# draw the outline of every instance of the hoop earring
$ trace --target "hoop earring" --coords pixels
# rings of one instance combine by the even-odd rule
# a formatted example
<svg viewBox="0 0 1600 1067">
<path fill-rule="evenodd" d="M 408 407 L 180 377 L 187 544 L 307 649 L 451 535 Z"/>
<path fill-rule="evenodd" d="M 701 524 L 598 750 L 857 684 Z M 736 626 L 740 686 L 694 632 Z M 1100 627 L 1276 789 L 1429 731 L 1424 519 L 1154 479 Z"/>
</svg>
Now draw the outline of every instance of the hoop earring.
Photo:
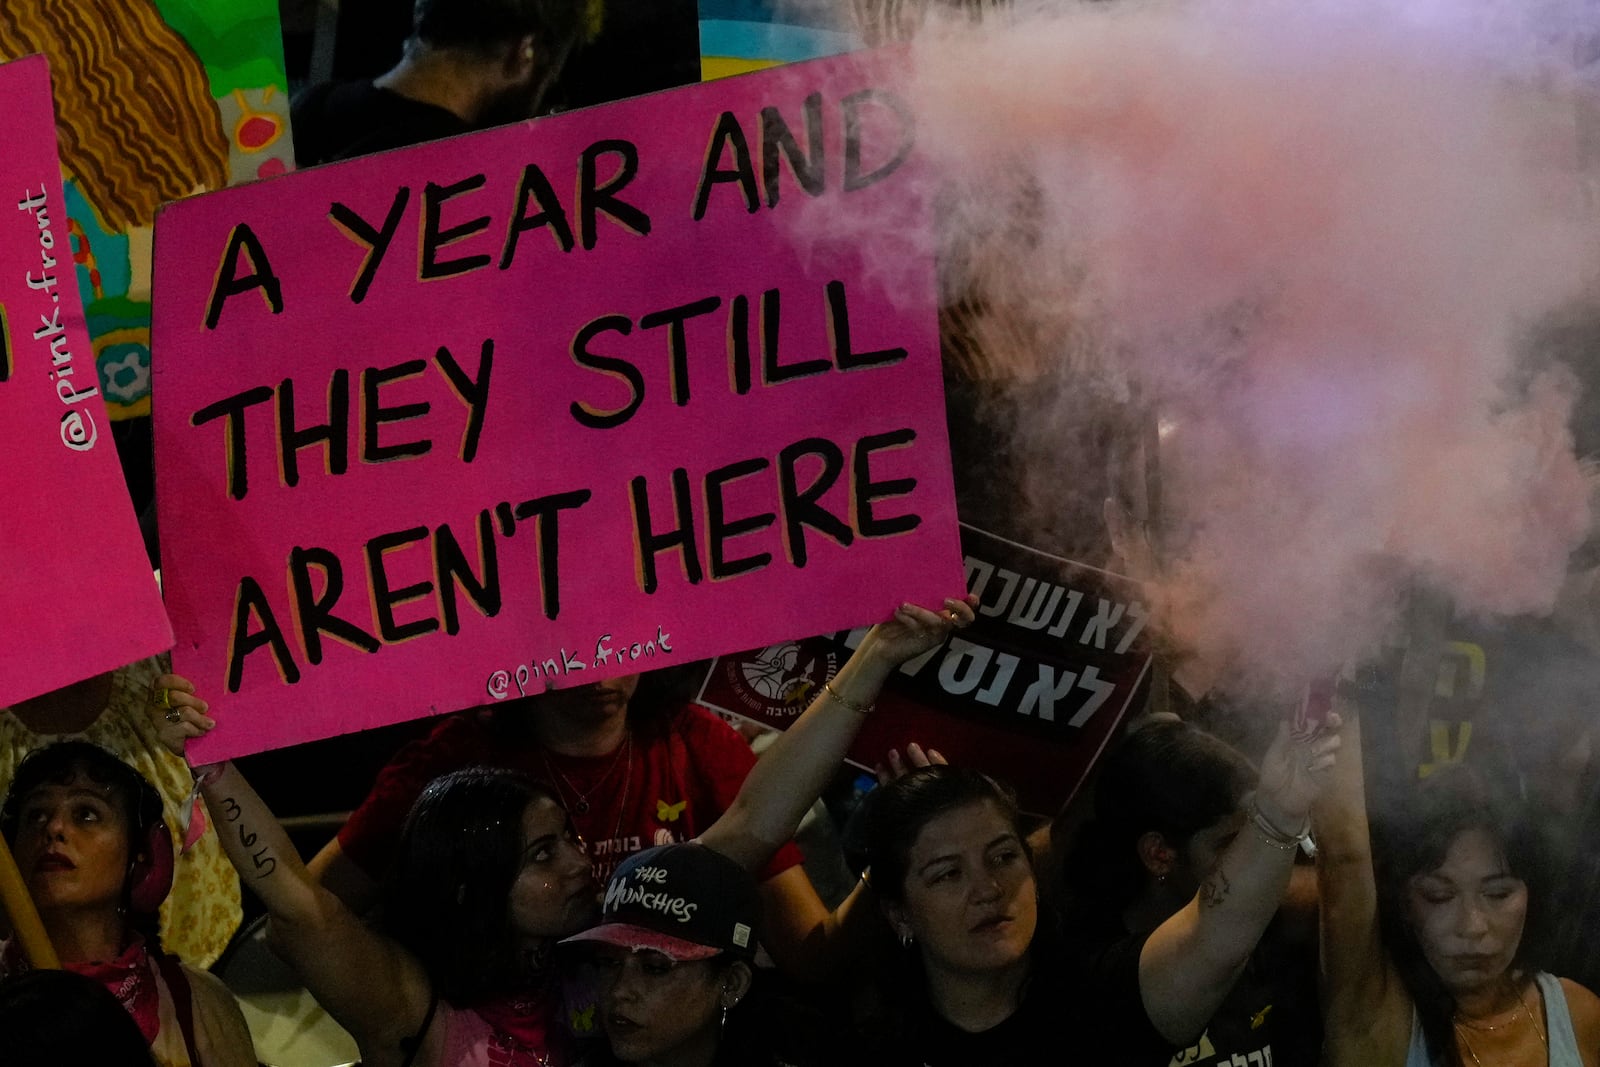
<svg viewBox="0 0 1600 1067">
<path fill-rule="evenodd" d="M 914 934 L 909 930 L 902 930 L 899 935 L 899 944 L 902 949 L 910 949 L 914 943 Z"/>
</svg>

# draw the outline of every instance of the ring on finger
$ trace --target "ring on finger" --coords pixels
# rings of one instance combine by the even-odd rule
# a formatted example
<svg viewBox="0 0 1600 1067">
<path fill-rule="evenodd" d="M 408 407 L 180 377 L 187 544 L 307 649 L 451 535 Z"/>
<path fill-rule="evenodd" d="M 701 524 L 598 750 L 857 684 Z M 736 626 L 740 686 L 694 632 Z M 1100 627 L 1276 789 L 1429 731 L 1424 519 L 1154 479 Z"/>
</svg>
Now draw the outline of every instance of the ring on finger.
<svg viewBox="0 0 1600 1067">
<path fill-rule="evenodd" d="M 182 717 L 181 710 L 176 707 L 172 707 L 163 715 L 167 722 L 176 724 L 182 721 Z"/>
</svg>

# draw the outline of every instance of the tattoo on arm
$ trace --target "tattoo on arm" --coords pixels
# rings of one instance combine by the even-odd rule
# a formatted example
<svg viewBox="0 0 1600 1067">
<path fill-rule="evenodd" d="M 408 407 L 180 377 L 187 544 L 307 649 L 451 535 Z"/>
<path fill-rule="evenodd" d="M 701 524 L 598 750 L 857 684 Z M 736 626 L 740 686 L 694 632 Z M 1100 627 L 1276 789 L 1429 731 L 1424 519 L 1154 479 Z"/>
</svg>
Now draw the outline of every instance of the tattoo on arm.
<svg viewBox="0 0 1600 1067">
<path fill-rule="evenodd" d="M 270 855 L 270 846 L 264 846 L 261 850 L 252 854 L 252 859 L 259 872 L 258 877 L 265 877 L 273 872 L 276 866 L 276 860 Z M 244 825 L 238 827 L 240 842 L 247 850 L 254 847 L 258 839 L 258 835 L 249 831 Z"/>
<path fill-rule="evenodd" d="M 276 859 L 270 855 L 270 848 L 265 847 L 251 857 L 259 871 L 258 878 L 264 878 L 274 872 L 276 865 Z"/>
<path fill-rule="evenodd" d="M 224 797 L 221 801 L 226 819 L 230 824 L 235 824 L 239 842 L 247 852 L 254 847 L 258 840 L 258 835 L 239 821 L 243 812 L 237 802 L 231 797 Z M 276 860 L 271 854 L 271 846 L 265 846 L 258 851 L 250 854 L 259 878 L 269 876 L 276 869 Z"/>
<path fill-rule="evenodd" d="M 1199 897 L 1202 907 L 1213 908 L 1219 906 L 1225 901 L 1231 890 L 1231 884 L 1224 871 L 1220 867 L 1202 883 L 1199 890 Z"/>
</svg>

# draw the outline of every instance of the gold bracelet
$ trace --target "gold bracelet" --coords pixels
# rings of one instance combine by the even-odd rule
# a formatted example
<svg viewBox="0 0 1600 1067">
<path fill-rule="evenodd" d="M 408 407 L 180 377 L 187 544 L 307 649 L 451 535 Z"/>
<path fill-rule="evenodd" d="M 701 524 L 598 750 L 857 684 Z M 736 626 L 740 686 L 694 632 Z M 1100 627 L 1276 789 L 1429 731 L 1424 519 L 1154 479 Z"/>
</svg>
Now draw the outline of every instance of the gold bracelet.
<svg viewBox="0 0 1600 1067">
<path fill-rule="evenodd" d="M 830 697 L 839 704 L 861 715 L 865 715 L 871 712 L 874 707 L 873 703 L 862 704 L 854 702 L 844 697 L 834 688 L 830 680 L 825 682 L 823 687 L 824 693 Z"/>
</svg>

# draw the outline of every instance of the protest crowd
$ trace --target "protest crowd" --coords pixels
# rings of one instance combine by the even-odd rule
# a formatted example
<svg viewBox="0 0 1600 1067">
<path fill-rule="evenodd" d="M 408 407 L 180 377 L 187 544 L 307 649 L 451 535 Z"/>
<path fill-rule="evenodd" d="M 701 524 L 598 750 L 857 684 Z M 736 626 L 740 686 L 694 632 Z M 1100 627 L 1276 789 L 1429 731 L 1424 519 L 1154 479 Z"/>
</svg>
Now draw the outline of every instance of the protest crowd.
<svg viewBox="0 0 1600 1067">
<path fill-rule="evenodd" d="M 82 365 L 129 333 L 106 317 L 117 242 L 92 180 L 141 181 L 84 127 L 80 44 L 105 0 L 74 13 L 25 0 L 0 18 L 0 58 L 49 53 L 66 186 L 30 195 L 25 242 L 0 233 L 22 293 L 76 301 L 50 271 L 78 274 L 88 312 L 77 389 L 55 393 L 50 445 L 114 443 L 136 578 L 159 572 L 167 627 L 129 656 L 13 663 L 0 697 L 0 1065 L 491 1067 L 1147 1064 L 1151 1067 L 1600 1067 L 1600 758 L 1594 538 L 1572 546 L 1555 611 L 1489 622 L 1417 594 L 1379 653 L 1271 693 L 1163 625 L 1152 605 L 1175 552 L 1159 503 L 1162 457 L 1185 444 L 1127 396 L 1076 400 L 1050 437 L 1013 437 L 1066 387 L 986 354 L 1009 343 L 1003 293 L 934 291 L 932 269 L 884 287 L 871 266 L 802 241 L 744 292 L 713 250 L 760 259 L 767 245 L 693 244 L 691 225 L 764 225 L 781 210 L 909 200 L 891 185 L 908 150 L 868 66 L 856 93 L 783 89 L 786 67 L 696 87 L 711 33 L 784 4 L 598 0 L 404 0 L 266 5 L 294 99 L 221 89 L 224 130 L 276 115 L 293 162 L 159 195 L 145 406 L 114 413 L 83 407 Z M 1006 5 L 976 0 L 856 0 L 829 13 L 853 44 L 895 48 L 930 14 L 977 23 Z M 136 2 L 111 15 L 178 49 L 229 22 L 221 4 Z M 685 115 L 695 92 L 689 192 L 674 214 L 651 183 L 652 136 Z M 588 300 L 569 347 L 526 369 L 505 326 Z M 7 406 L 54 315 L 0 302 Z M 628 239 L 692 250 L 638 271 L 661 291 L 609 294 L 598 258 Z M 544 394 L 588 437 L 551 459 L 552 436 L 502 437 L 506 404 L 540 435 Z M 76 647 L 134 622 L 82 574 Z M 619 594 L 584 575 L 614 542 L 628 546 Z M 1571 362 L 1600 355 L 1592 321 L 1550 342 Z M 280 363 L 215 371 L 227 352 L 258 343 Z M 1600 448 L 1581 403 L 1570 436 L 1581 459 Z M 796 100 L 739 124 L 766 85 Z M 260 550 L 218 583 L 200 561 Z M 687 338 L 703 329 L 728 353 L 702 365 Z M 8 570 L 53 569 L 6 538 Z M 304 273 L 335 253 L 356 264 L 346 278 Z M 267 533 L 294 502 L 306 524 Z M 532 619 L 503 647 L 492 627 Z M 17 611 L 8 641 L 41 625 Z M 220 77 L 211 57 L 181 79 Z"/>
</svg>

